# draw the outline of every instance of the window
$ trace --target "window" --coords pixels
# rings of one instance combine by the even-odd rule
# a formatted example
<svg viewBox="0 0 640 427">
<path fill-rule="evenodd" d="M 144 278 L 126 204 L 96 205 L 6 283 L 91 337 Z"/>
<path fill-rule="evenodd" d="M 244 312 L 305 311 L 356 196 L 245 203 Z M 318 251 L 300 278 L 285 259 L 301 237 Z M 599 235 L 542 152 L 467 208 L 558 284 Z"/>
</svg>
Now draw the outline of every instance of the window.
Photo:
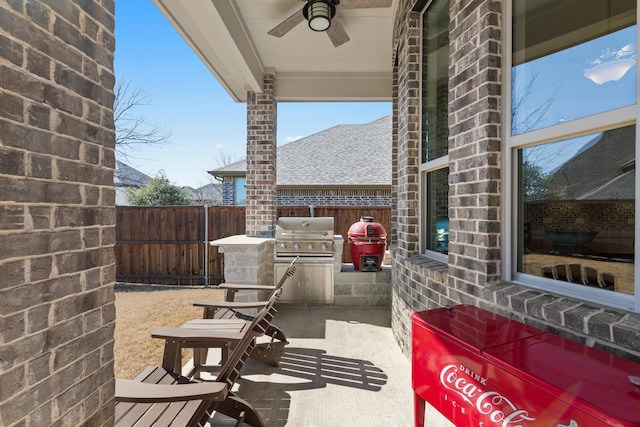
<svg viewBox="0 0 640 427">
<path fill-rule="evenodd" d="M 448 93 L 449 29 L 449 0 L 432 0 L 423 11 L 422 24 L 422 87 L 421 144 L 421 181 L 422 185 L 421 196 L 422 203 L 421 216 L 422 237 L 421 246 L 424 253 L 437 257 L 448 253 L 448 238 L 449 230 L 448 207 Z"/>
<path fill-rule="evenodd" d="M 635 270 L 635 174 L 637 101 L 636 66 L 637 29 L 636 22 L 636 0 L 599 0 L 590 2 L 588 11 L 580 0 L 512 0 L 510 123 L 507 127 L 507 141 L 512 153 L 514 212 L 515 279 L 555 292 L 636 311 L 640 309 Z"/>
<path fill-rule="evenodd" d="M 235 188 L 234 189 L 234 198 L 236 206 L 246 206 L 246 178 L 242 177 L 243 178 L 235 178 L 234 181 Z"/>
</svg>

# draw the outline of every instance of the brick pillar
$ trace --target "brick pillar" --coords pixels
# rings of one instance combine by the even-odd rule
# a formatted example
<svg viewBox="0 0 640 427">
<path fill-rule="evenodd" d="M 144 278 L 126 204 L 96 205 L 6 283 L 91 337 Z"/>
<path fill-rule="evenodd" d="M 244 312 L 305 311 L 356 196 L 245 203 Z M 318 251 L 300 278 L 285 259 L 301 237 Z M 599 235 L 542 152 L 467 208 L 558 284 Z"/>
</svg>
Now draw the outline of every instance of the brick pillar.
<svg viewBox="0 0 640 427">
<path fill-rule="evenodd" d="M 421 13 L 407 10 L 403 23 L 400 27 L 395 30 L 399 33 L 395 36 L 403 42 L 399 44 L 399 61 L 394 70 L 395 81 L 394 86 L 394 93 L 396 97 L 394 108 L 395 113 L 394 122 L 394 143 L 395 173 L 394 178 L 396 197 L 395 204 L 396 225 L 395 236 L 397 243 L 396 253 L 404 259 L 419 252 L 419 164 L 421 143 L 420 136 L 420 110 L 421 94 L 419 81 L 421 38 Z M 401 6 L 408 9 L 413 2 L 403 1 Z"/>
<path fill-rule="evenodd" d="M 273 237 L 275 232 L 276 216 L 276 147 L 277 105 L 274 94 L 275 75 L 265 74 L 262 93 L 249 92 L 247 102 L 247 169 L 246 194 L 247 198 L 246 215 L 246 235 L 252 237 Z"/>
<path fill-rule="evenodd" d="M 452 0 L 451 8 L 449 88 L 450 92 L 449 141 L 450 180 L 449 215 L 450 219 L 449 268 L 449 278 L 455 288 L 477 296 L 484 286 L 500 280 L 501 256 L 500 250 L 501 152 L 501 52 L 502 46 L 501 39 L 502 1 L 486 0 L 470 3 L 462 0 Z"/>
<path fill-rule="evenodd" d="M 27 1 L 0 1 L 0 426 L 108 425 L 113 423 L 114 411 L 113 343 L 115 320 L 114 294 L 115 270 L 115 191 L 113 183 L 115 137 L 113 119 L 114 1 Z"/>
</svg>

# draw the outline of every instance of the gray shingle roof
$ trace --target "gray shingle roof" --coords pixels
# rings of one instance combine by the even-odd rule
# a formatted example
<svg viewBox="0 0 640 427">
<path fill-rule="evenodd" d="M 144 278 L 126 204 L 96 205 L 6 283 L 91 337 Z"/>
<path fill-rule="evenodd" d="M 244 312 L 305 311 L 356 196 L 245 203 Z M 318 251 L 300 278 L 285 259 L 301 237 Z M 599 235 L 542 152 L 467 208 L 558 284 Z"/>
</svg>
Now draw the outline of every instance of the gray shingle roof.
<svg viewBox="0 0 640 427">
<path fill-rule="evenodd" d="M 628 126 L 622 128 L 606 131 L 590 142 L 573 157 L 557 169 L 552 176 L 550 185 L 558 190 L 560 194 L 565 194 L 567 198 L 579 200 L 633 200 L 635 186 L 633 185 L 635 174 L 634 156 L 635 150 L 635 126 Z"/>
<path fill-rule="evenodd" d="M 152 178 L 127 164 L 117 160 L 114 175 L 114 183 L 116 187 L 141 187 L 146 185 Z"/>
<path fill-rule="evenodd" d="M 390 115 L 366 124 L 339 125 L 281 146 L 277 150 L 277 186 L 390 186 L 392 179 L 391 149 L 392 145 L 392 119 Z M 211 171 L 215 176 L 237 176 L 246 174 L 246 161 L 245 160 Z"/>
</svg>

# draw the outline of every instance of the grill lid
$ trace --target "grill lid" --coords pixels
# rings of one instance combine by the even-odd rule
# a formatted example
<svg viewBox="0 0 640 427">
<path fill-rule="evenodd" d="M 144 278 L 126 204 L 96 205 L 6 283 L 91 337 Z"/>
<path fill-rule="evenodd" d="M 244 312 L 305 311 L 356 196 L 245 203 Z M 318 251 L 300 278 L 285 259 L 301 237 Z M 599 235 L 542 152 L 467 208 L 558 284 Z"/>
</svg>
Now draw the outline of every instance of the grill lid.
<svg viewBox="0 0 640 427">
<path fill-rule="evenodd" d="M 328 241 L 333 239 L 334 221 L 333 217 L 282 217 L 278 219 L 276 230 L 276 240 L 297 240 L 301 239 L 326 240 Z"/>
<path fill-rule="evenodd" d="M 276 256 L 316 256 L 329 257 L 333 255 L 333 249 L 334 245 L 333 241 L 334 219 L 331 217 L 282 217 L 278 219 L 276 227 Z"/>
</svg>

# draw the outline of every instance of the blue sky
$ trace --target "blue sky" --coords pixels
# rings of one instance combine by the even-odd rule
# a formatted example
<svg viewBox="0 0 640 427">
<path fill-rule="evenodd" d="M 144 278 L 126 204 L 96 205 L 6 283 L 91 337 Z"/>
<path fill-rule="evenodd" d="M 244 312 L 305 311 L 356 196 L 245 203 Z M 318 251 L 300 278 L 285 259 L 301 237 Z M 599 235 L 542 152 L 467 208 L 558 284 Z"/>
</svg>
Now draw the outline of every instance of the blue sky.
<svg viewBox="0 0 640 427">
<path fill-rule="evenodd" d="M 150 104 L 138 107 L 136 113 L 150 123 L 172 133 L 169 142 L 159 146 L 144 147 L 129 151 L 126 163 L 153 177 L 162 170 L 173 184 L 198 187 L 214 181 L 206 171 L 219 167 L 221 157 L 237 160 L 244 158 L 246 151 L 246 104 L 234 102 L 213 76 L 153 4 L 151 0 L 129 0 L 116 2 L 116 37 L 115 70 L 117 81 L 126 81 L 150 97 Z M 391 103 L 278 103 L 278 145 L 315 133 L 339 124 L 367 123 L 391 113 Z"/>
</svg>

